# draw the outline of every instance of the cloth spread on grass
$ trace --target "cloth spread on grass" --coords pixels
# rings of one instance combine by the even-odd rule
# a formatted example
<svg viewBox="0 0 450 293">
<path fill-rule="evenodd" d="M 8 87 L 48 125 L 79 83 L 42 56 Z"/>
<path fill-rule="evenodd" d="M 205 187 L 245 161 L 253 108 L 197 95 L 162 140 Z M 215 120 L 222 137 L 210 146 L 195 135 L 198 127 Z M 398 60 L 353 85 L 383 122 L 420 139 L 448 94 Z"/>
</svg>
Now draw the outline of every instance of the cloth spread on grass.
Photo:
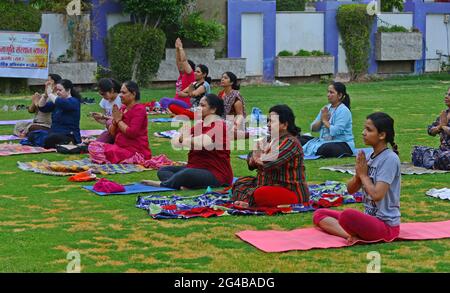
<svg viewBox="0 0 450 293">
<path fill-rule="evenodd" d="M 0 156 L 7 156 L 25 154 L 32 154 L 43 153 L 54 152 L 57 150 L 53 149 L 45 149 L 41 147 L 28 146 L 19 144 L 4 143 L 6 144 L 0 144 Z"/>
<path fill-rule="evenodd" d="M 404 175 L 411 175 L 434 174 L 440 174 L 450 172 L 450 171 L 436 170 L 428 169 L 420 167 L 415 166 L 411 163 L 401 163 L 401 174 Z M 348 173 L 352 175 L 356 174 L 355 173 L 355 165 L 353 164 L 343 164 L 345 165 L 341 165 L 326 167 L 322 167 L 319 169 L 323 170 L 327 170 L 339 172 L 344 173 Z"/>
<path fill-rule="evenodd" d="M 322 184 L 314 185 L 309 185 L 310 193 L 310 205 L 306 206 L 299 204 L 292 205 L 276 208 L 266 208 L 262 207 L 254 208 L 242 208 L 234 205 L 229 193 L 208 192 L 199 196 L 185 197 L 175 195 L 171 196 L 152 195 L 146 196 L 137 196 L 136 207 L 142 209 L 147 210 L 150 216 L 155 219 L 187 219 L 197 217 L 204 217 L 234 215 L 269 215 L 306 212 L 315 210 L 319 208 L 339 206 L 343 204 L 358 203 L 362 202 L 362 193 L 357 193 L 353 195 L 348 194 L 345 183 L 332 181 L 328 181 Z"/>
</svg>

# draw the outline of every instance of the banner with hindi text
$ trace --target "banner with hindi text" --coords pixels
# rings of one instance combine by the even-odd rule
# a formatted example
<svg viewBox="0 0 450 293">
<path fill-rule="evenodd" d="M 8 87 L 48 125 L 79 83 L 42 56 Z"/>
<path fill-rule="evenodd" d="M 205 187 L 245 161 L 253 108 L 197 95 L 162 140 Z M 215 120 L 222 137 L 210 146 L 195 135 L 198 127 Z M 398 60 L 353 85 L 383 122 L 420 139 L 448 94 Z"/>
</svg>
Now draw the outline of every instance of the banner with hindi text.
<svg viewBox="0 0 450 293">
<path fill-rule="evenodd" d="M 0 77 L 31 78 L 47 79 L 49 63 L 49 38 L 50 38 L 49 34 L 39 33 L 17 32 L 0 31 Z"/>
</svg>

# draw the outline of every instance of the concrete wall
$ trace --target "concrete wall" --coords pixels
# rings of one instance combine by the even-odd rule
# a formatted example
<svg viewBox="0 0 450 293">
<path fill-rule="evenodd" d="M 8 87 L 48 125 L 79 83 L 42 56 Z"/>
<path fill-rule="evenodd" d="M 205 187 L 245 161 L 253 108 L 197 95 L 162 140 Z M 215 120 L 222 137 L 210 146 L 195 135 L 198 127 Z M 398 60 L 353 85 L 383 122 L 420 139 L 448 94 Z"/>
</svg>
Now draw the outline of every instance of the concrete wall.
<svg viewBox="0 0 450 293">
<path fill-rule="evenodd" d="M 410 30 L 413 26 L 413 14 L 411 13 L 383 13 L 378 16 L 377 24 L 378 28 L 380 26 L 387 26 L 386 22 L 387 23 L 391 25 L 395 25 L 402 26 Z"/>
<path fill-rule="evenodd" d="M 110 29 L 114 26 L 119 23 L 128 22 L 130 22 L 130 15 L 128 14 L 117 13 L 113 13 L 111 14 L 107 14 L 107 27 L 108 31 Z"/>
<path fill-rule="evenodd" d="M 205 64 L 208 68 L 210 77 L 215 80 L 219 80 L 224 72 L 229 71 L 233 72 L 240 80 L 246 77 L 246 60 L 242 58 L 215 58 L 215 49 L 185 49 L 187 57 L 192 60 L 197 64 Z M 179 75 L 175 59 L 175 49 L 166 49 L 165 59 L 161 63 L 156 77 L 154 81 L 175 81 Z"/>
<path fill-rule="evenodd" d="M 62 55 L 65 55 L 67 50 L 70 49 L 70 37 L 69 32 L 67 28 L 67 24 L 64 20 L 63 14 L 55 14 L 43 13 L 42 16 L 42 23 L 39 32 L 44 33 L 50 33 L 50 62 L 56 62 L 57 58 Z M 90 52 L 90 36 L 87 36 L 85 40 L 86 52 Z M 85 14 L 87 15 L 83 15 L 83 21 L 89 22 L 89 15 Z"/>
<path fill-rule="evenodd" d="M 439 60 L 429 60 L 432 59 L 437 59 L 438 55 L 435 51 L 439 50 L 445 55 L 450 55 L 448 48 L 450 47 L 450 23 L 445 24 L 443 21 L 445 16 L 442 14 L 431 14 L 426 17 L 426 59 L 425 72 L 435 71 L 439 71 L 440 64 Z M 444 60 L 445 56 L 441 59 Z"/>
<path fill-rule="evenodd" d="M 316 50 L 324 51 L 324 16 L 323 12 L 312 13 L 298 12 L 283 12 L 281 13 L 277 13 L 276 20 L 276 54 L 284 50 L 295 52 L 300 49 L 304 49 L 309 51 Z"/>
</svg>

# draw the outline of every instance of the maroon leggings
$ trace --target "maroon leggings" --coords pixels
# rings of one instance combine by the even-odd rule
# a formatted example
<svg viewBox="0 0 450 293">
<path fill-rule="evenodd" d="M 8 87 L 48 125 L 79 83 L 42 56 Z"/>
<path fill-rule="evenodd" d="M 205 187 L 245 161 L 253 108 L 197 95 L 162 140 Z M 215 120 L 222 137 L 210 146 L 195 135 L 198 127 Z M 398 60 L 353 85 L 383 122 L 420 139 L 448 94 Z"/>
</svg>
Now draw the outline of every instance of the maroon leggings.
<svg viewBox="0 0 450 293">
<path fill-rule="evenodd" d="M 365 241 L 378 241 L 380 240 L 391 241 L 398 237 L 400 230 L 400 226 L 390 226 L 376 217 L 368 215 L 353 209 L 347 209 L 341 212 L 329 209 L 319 209 L 314 212 L 313 221 L 316 226 L 326 217 L 330 217 L 338 220 L 339 224 L 346 232 L 352 236 L 356 236 Z"/>
</svg>

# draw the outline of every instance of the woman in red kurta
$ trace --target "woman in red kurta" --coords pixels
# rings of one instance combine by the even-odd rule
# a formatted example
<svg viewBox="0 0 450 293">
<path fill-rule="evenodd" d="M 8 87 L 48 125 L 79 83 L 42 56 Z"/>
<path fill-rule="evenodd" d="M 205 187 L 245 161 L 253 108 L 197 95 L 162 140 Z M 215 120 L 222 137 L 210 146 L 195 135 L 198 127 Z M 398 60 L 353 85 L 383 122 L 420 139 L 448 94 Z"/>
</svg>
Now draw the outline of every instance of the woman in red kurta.
<svg viewBox="0 0 450 293">
<path fill-rule="evenodd" d="M 89 146 L 89 152 L 92 161 L 96 163 L 138 163 L 150 160 L 152 156 L 148 140 L 148 121 L 145 106 L 137 102 L 140 100 L 140 93 L 138 85 L 135 82 L 129 81 L 122 85 L 121 92 L 122 108 L 120 109 L 115 105 L 113 109 L 113 122 L 108 130 L 115 139 L 115 144 L 109 144 L 98 142 L 92 142 Z"/>
</svg>

